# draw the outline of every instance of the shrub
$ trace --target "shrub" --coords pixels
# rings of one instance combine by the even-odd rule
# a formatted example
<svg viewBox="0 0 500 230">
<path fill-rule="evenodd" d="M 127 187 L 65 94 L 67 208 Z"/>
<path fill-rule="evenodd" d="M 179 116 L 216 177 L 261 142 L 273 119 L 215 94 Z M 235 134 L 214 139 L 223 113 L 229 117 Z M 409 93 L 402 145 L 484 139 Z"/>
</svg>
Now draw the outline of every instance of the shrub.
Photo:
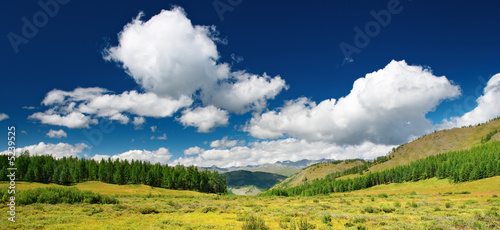
<svg viewBox="0 0 500 230">
<path fill-rule="evenodd" d="M 217 207 L 205 207 L 200 211 L 203 213 L 213 212 L 217 211 Z"/>
<path fill-rule="evenodd" d="M 301 218 L 299 222 L 297 224 L 298 229 L 301 230 L 306 230 L 313 229 L 316 227 L 313 224 L 309 223 L 308 222 L 307 218 Z"/>
<path fill-rule="evenodd" d="M 354 225 L 354 224 L 347 222 L 349 223 L 345 223 L 344 226 L 347 227 L 353 227 Z"/>
<path fill-rule="evenodd" d="M 160 213 L 153 207 L 140 207 L 138 211 L 143 214 Z"/>
<path fill-rule="evenodd" d="M 388 194 L 384 193 L 382 193 L 377 195 L 379 196 L 377 197 L 382 198 L 388 198 Z"/>
<path fill-rule="evenodd" d="M 329 225 L 331 223 L 332 219 L 331 215 L 327 214 L 326 214 L 324 215 L 323 215 L 321 219 L 322 223 Z"/>
<path fill-rule="evenodd" d="M 494 198 L 498 198 L 498 196 L 499 195 L 495 194 L 491 196 Z"/>
<path fill-rule="evenodd" d="M 435 206 L 434 211 L 441 211 L 441 208 L 440 207 L 436 207 Z"/>
<path fill-rule="evenodd" d="M 378 213 L 381 211 L 377 208 L 375 208 L 373 207 L 369 206 L 365 208 L 365 211 L 368 213 Z"/>
<path fill-rule="evenodd" d="M 411 195 L 416 195 L 418 194 L 414 191 L 409 194 Z"/>
<path fill-rule="evenodd" d="M 353 223 L 365 223 L 366 222 L 365 218 L 355 218 L 353 221 Z"/>
<path fill-rule="evenodd" d="M 374 197 L 372 197 L 370 198 L 373 203 L 375 201 Z"/>
<path fill-rule="evenodd" d="M 70 204 L 79 203 L 102 204 L 117 204 L 120 202 L 115 197 L 104 195 L 99 194 L 95 194 L 89 191 L 81 191 L 76 188 L 56 187 L 42 187 L 44 188 L 39 188 L 20 191 L 16 200 L 19 200 L 19 204 L 26 205 L 36 203 L 46 203 L 51 204 L 66 203 Z"/>
<path fill-rule="evenodd" d="M 398 207 L 397 208 L 401 207 L 401 203 L 397 201 L 395 202 L 394 203 L 394 207 Z"/>
<path fill-rule="evenodd" d="M 412 202 L 408 204 L 410 207 L 417 208 L 418 207 L 418 203 L 417 205 L 416 203 L 412 201 Z"/>
<path fill-rule="evenodd" d="M 450 208 L 452 206 L 451 203 L 450 204 L 449 202 L 445 204 L 446 209 L 447 208 Z"/>
<path fill-rule="evenodd" d="M 452 192 L 448 192 L 450 191 L 446 192 L 445 191 L 444 195 L 452 195 L 454 193 Z"/>
<path fill-rule="evenodd" d="M 265 221 L 262 219 L 256 216 L 255 216 L 252 215 L 246 218 L 245 217 L 245 221 L 243 224 L 242 229 L 245 230 L 268 230 L 269 228 L 265 225 Z"/>
<path fill-rule="evenodd" d="M 90 215 L 91 215 L 103 212 L 104 210 L 103 211 L 102 207 L 97 207 L 99 208 L 93 208 Z"/>
<path fill-rule="evenodd" d="M 395 208 L 393 207 L 383 207 L 382 210 L 386 213 L 391 213 L 395 211 Z"/>
<path fill-rule="evenodd" d="M 455 194 L 471 194 L 471 192 L 469 191 L 462 191 L 458 192 L 455 192 Z"/>
</svg>

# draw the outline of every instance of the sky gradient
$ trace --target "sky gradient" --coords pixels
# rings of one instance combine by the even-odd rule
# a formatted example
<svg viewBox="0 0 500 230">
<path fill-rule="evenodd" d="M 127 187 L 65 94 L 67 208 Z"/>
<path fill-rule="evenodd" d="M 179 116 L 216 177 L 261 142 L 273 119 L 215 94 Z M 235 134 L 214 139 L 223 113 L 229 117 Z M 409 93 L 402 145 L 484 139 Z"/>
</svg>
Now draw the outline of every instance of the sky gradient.
<svg viewBox="0 0 500 230">
<path fill-rule="evenodd" d="M 1 136 L 7 137 L 7 126 L 15 125 L 18 131 L 16 141 L 17 146 L 38 154 L 52 154 L 57 157 L 68 156 L 103 158 L 139 159 L 162 163 L 225 167 L 267 163 L 283 160 L 369 158 L 387 154 L 393 147 L 434 131 L 485 122 L 500 115 L 500 17 L 497 12 L 499 1 L 468 1 L 313 1 L 306 4 L 286 1 L 114 1 L 90 1 L 46 0 L 28 3 L 10 0 L 3 3 L 1 15 L 4 38 L 0 43 L 2 87 L 0 94 L 0 125 L 6 127 Z M 0 144 L 0 149 L 7 150 L 6 141 Z"/>
</svg>

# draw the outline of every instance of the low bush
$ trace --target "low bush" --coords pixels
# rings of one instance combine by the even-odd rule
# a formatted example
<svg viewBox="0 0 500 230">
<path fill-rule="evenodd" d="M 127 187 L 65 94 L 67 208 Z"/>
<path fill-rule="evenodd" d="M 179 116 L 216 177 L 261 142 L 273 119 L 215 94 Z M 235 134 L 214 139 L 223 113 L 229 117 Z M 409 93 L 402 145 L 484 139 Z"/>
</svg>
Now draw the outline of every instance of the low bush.
<svg viewBox="0 0 500 230">
<path fill-rule="evenodd" d="M 353 221 L 353 223 L 365 223 L 366 222 L 365 218 L 355 218 Z"/>
<path fill-rule="evenodd" d="M 301 218 L 299 222 L 297 224 L 298 229 L 300 230 L 304 230 L 315 229 L 315 225 L 312 224 L 308 222 L 307 218 Z"/>
<path fill-rule="evenodd" d="M 386 213 L 391 213 L 395 211 L 395 208 L 393 207 L 383 207 L 382 210 Z"/>
<path fill-rule="evenodd" d="M 329 225 L 331 223 L 332 219 L 331 215 L 327 214 L 326 214 L 324 215 L 323 215 L 321 219 L 322 223 Z"/>
<path fill-rule="evenodd" d="M 159 213 L 154 207 L 140 207 L 138 211 L 142 214 L 146 214 Z"/>
<path fill-rule="evenodd" d="M 365 208 L 365 211 L 368 213 L 378 213 L 381 211 L 377 208 L 375 208 L 371 206 L 369 206 Z"/>
<path fill-rule="evenodd" d="M 388 198 L 388 194 L 384 193 L 380 193 L 382 194 L 378 194 L 378 197 L 383 198 Z"/>
<path fill-rule="evenodd" d="M 117 204 L 120 202 L 115 197 L 93 193 L 89 191 L 81 191 L 76 188 L 56 187 L 42 187 L 44 188 L 28 189 L 30 190 L 19 191 L 17 199 L 21 205 L 26 205 L 36 203 L 44 203 L 51 204 L 66 203 L 70 204 L 79 203 L 102 204 Z"/>
<path fill-rule="evenodd" d="M 246 218 L 245 219 L 242 228 L 244 230 L 268 230 L 269 228 L 265 225 L 265 221 L 262 219 L 256 216 L 251 215 Z"/>
</svg>

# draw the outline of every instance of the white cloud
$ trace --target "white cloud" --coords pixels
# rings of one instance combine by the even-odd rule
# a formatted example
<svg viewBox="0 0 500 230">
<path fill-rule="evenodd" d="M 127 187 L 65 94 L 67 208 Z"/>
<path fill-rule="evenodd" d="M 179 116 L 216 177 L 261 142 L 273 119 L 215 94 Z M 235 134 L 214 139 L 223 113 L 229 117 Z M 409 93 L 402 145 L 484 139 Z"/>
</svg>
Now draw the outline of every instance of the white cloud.
<svg viewBox="0 0 500 230">
<path fill-rule="evenodd" d="M 471 111 L 466 113 L 460 117 L 452 117 L 448 119 L 443 120 L 442 124 L 436 126 L 437 129 L 447 129 L 451 128 L 478 124 L 483 123 L 500 116 L 500 73 L 493 76 L 488 82 L 484 90 L 484 94 L 477 99 L 477 107 Z"/>
<path fill-rule="evenodd" d="M 31 155 L 51 155 L 56 158 L 69 157 L 71 156 L 76 157 L 85 149 L 91 148 L 85 144 L 81 143 L 73 145 L 65 143 L 59 143 L 55 144 L 40 142 L 39 144 L 35 145 L 26 146 L 21 148 L 16 148 L 16 154 L 19 154 L 27 150 L 29 151 Z M 9 153 L 9 151 L 4 151 L 0 153 L 0 154 L 4 155 Z"/>
<path fill-rule="evenodd" d="M 37 108 L 33 106 L 32 106 L 24 106 L 21 108 L 28 110 L 32 110 Z"/>
<path fill-rule="evenodd" d="M 412 138 L 432 131 L 433 127 L 431 121 L 426 119 L 425 115 L 446 99 L 453 99 L 461 94 L 459 86 L 452 85 L 445 76 L 439 77 L 433 75 L 431 71 L 420 66 L 410 66 L 404 61 L 392 61 L 384 68 L 356 80 L 349 95 L 338 100 L 332 99 L 325 100 L 317 104 L 309 99 L 305 98 L 289 101 L 278 111 L 270 111 L 251 119 L 245 128 L 252 136 L 260 138 L 278 138 L 287 135 L 312 141 L 327 141 L 332 143 L 354 145 L 368 141 L 373 143 L 391 145 L 404 143 Z"/>
<path fill-rule="evenodd" d="M 67 137 L 67 133 L 63 130 L 62 129 L 58 130 L 52 130 L 52 129 L 45 135 L 51 138 L 59 138 L 59 139 L 63 137 Z"/>
<path fill-rule="evenodd" d="M 95 87 L 90 88 L 77 88 L 72 91 L 64 91 L 56 89 L 53 90 L 48 93 L 42 102 L 42 105 L 48 106 L 55 105 L 62 105 L 68 102 L 73 102 L 88 101 L 111 91 L 103 88 Z"/>
<path fill-rule="evenodd" d="M 193 25 L 181 7 L 175 7 L 170 10 L 164 10 L 159 14 L 146 21 L 142 20 L 142 12 L 118 34 L 119 46 L 110 47 L 104 51 L 104 58 L 109 61 L 119 62 L 129 75 L 147 92 L 178 99 L 186 96 L 191 98 L 193 94 L 201 93 L 204 105 L 212 105 L 238 113 L 243 113 L 253 110 L 262 110 L 266 105 L 268 99 L 272 99 L 283 89 L 287 88 L 284 80 L 278 76 L 273 78 L 266 75 L 262 76 L 245 73 L 241 71 L 231 72 L 229 64 L 218 62 L 219 58 L 216 42 L 220 41 L 215 27 Z"/>
<path fill-rule="evenodd" d="M 229 117 L 228 116 L 228 112 L 210 105 L 206 107 L 199 107 L 193 110 L 191 109 L 187 109 L 181 112 L 183 114 L 180 118 L 176 119 L 181 122 L 185 126 L 189 126 L 198 127 L 197 132 L 205 133 L 210 132 L 215 128 L 221 126 L 227 125 Z"/>
<path fill-rule="evenodd" d="M 127 159 L 129 161 L 135 160 L 148 161 L 153 164 L 157 163 L 166 164 L 167 164 L 168 161 L 172 156 L 168 149 L 162 147 L 157 150 L 152 151 L 146 150 L 132 150 L 119 154 L 111 156 L 109 155 L 100 155 L 96 154 L 91 158 L 95 160 L 108 159 L 110 156 L 112 160 L 118 159 L 123 160 Z"/>
<path fill-rule="evenodd" d="M 129 120 L 130 120 L 129 117 L 120 113 L 117 113 L 109 117 L 110 120 L 114 120 L 118 121 L 122 124 L 128 124 Z"/>
<path fill-rule="evenodd" d="M 160 140 L 166 140 L 167 138 L 166 132 L 165 134 L 164 132 L 162 136 L 156 136 L 158 137 L 153 136 L 152 135 L 150 139 L 153 140 L 155 139 Z"/>
<path fill-rule="evenodd" d="M 191 105 L 192 99 L 188 97 L 182 97 L 178 100 L 160 97 L 152 93 L 145 93 L 141 94 L 136 91 L 126 91 L 119 95 L 107 94 L 92 98 L 88 103 L 81 104 L 78 109 L 85 113 L 94 114 L 103 117 L 111 116 L 123 112 L 128 112 L 139 116 L 160 117 L 168 117 L 172 115 L 181 108 Z"/>
<path fill-rule="evenodd" d="M 30 119 L 34 119 L 39 120 L 42 124 L 46 124 L 60 126 L 64 126 L 68 128 L 90 128 L 89 124 L 98 124 L 97 119 L 93 119 L 79 112 L 72 112 L 63 115 L 57 114 L 52 110 L 48 110 L 45 112 L 38 112 L 33 114 L 28 117 Z"/>
<path fill-rule="evenodd" d="M 152 132 L 154 132 L 152 133 L 156 132 L 157 128 L 157 126 L 152 126 L 150 127 L 151 131 Z"/>
<path fill-rule="evenodd" d="M 28 134 L 27 131 L 23 130 L 20 132 L 27 135 Z"/>
<path fill-rule="evenodd" d="M 8 115 L 4 113 L 0 113 L 0 121 L 8 119 L 10 117 Z"/>
<path fill-rule="evenodd" d="M 195 147 L 191 147 L 185 150 L 184 149 L 184 154 L 187 155 L 194 155 L 199 154 L 205 151 L 205 150 L 197 146 L 193 146 Z"/>
<path fill-rule="evenodd" d="M 235 78 L 217 85 L 212 88 L 204 90 L 202 94 L 202 97 L 205 104 L 210 104 L 229 110 L 229 111 L 242 114 L 252 110 L 261 111 L 267 107 L 267 100 L 272 99 L 284 89 L 288 89 L 288 87 L 283 79 L 279 76 L 272 78 L 265 74 L 261 76 L 256 75 L 243 72 L 237 72 L 233 74 Z"/>
<path fill-rule="evenodd" d="M 180 163 L 186 165 L 195 165 L 204 167 L 208 167 L 214 165 L 221 167 L 256 165 L 288 160 L 297 161 L 304 159 L 318 160 L 319 159 L 338 159 L 336 160 L 358 158 L 372 159 L 388 153 L 395 146 L 391 145 L 380 145 L 369 142 L 365 142 L 359 145 L 344 147 L 329 143 L 320 141 L 312 142 L 291 138 L 278 140 L 257 142 L 252 143 L 248 146 L 236 146 L 229 149 L 215 149 L 205 150 L 194 147 L 190 148 L 185 151 L 186 152 L 199 155 L 192 157 L 181 157 L 173 161 L 173 165 Z"/>
<path fill-rule="evenodd" d="M 89 128 L 89 125 L 98 123 L 97 117 L 105 117 L 111 120 L 115 120 L 123 124 L 127 124 L 130 120 L 128 116 L 122 113 L 127 113 L 139 116 L 134 118 L 133 123 L 136 127 L 142 125 L 145 120 L 143 116 L 154 117 L 167 117 L 171 116 L 181 108 L 191 105 L 193 100 L 186 96 L 182 97 L 178 100 L 160 97 L 153 93 L 139 93 L 136 91 L 126 91 L 121 94 L 110 94 L 108 90 L 100 88 L 79 88 L 68 92 L 55 89 L 49 92 L 42 102 L 42 105 L 53 106 L 46 111 L 35 113 L 28 118 L 40 120 L 41 123 L 45 124 L 65 126 L 69 128 Z"/>
<path fill-rule="evenodd" d="M 228 137 L 226 136 L 221 139 L 222 140 L 217 140 L 213 141 L 210 143 L 210 147 L 214 148 L 218 148 L 221 149 L 233 147 L 237 145 L 238 144 L 238 140 L 228 140 Z"/>
<path fill-rule="evenodd" d="M 134 124 L 135 129 L 141 129 L 143 124 L 146 122 L 145 118 L 143 117 L 134 117 L 133 121 L 132 122 L 133 126 Z"/>
<path fill-rule="evenodd" d="M 147 91 L 161 95 L 165 95 L 175 98 L 179 98 L 184 95 L 190 95 L 200 88 L 217 80 L 227 78 L 229 73 L 229 66 L 225 64 L 216 64 L 219 57 L 216 45 L 214 41 L 216 33 L 214 27 L 200 26 L 193 26 L 191 22 L 186 16 L 182 8 L 176 7 L 171 10 L 164 10 L 147 21 L 141 21 L 142 12 L 118 34 L 119 46 L 111 47 L 105 51 L 105 59 L 120 63 L 130 76 Z"/>
</svg>

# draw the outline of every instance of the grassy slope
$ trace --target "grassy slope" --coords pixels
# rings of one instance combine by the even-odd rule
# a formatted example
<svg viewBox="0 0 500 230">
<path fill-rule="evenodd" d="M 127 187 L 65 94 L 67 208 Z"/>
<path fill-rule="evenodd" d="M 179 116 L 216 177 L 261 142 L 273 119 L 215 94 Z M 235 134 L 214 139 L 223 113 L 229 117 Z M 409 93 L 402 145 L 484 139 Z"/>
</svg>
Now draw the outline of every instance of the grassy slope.
<svg viewBox="0 0 500 230">
<path fill-rule="evenodd" d="M 500 120 L 495 120 L 477 127 L 457 128 L 436 132 L 422 137 L 416 140 L 399 147 L 397 151 L 391 154 L 391 159 L 386 162 L 372 166 L 369 171 L 374 172 L 381 171 L 401 165 L 405 165 L 413 161 L 424 158 L 431 155 L 457 150 L 468 149 L 474 146 L 481 144 L 481 138 L 485 137 L 489 132 L 500 127 Z M 339 169 L 334 165 L 326 165 L 317 171 L 311 169 L 315 166 L 303 169 L 300 173 L 293 176 L 288 179 L 283 181 L 275 186 L 281 186 L 288 181 L 291 181 L 289 188 L 301 184 L 303 178 L 307 177 L 308 179 L 319 178 L 323 178 L 331 172 Z M 358 173 L 337 178 L 344 179 L 358 177 Z M 492 140 L 500 140 L 500 132 L 492 137 Z"/>
<path fill-rule="evenodd" d="M 438 180 L 437 178 L 433 178 L 426 180 L 416 182 L 396 183 L 385 185 L 380 185 L 365 189 L 352 192 L 350 194 L 363 195 L 371 195 L 383 193 L 392 194 L 402 194 L 414 192 L 418 194 L 442 194 L 446 192 L 452 192 L 469 191 L 474 195 L 487 195 L 498 194 L 500 191 L 500 176 L 469 182 L 459 183 L 450 183 L 448 179 L 444 179 Z M 332 195 L 338 195 L 337 193 Z"/>
<path fill-rule="evenodd" d="M 445 180 L 431 180 L 409 183 L 384 185 L 339 196 L 288 197 L 215 196 L 194 192 L 152 188 L 148 186 L 122 185 L 109 185 L 98 182 L 87 182 L 75 185 L 81 189 L 110 194 L 126 194 L 130 196 L 120 198 L 121 203 L 116 205 L 82 204 L 35 204 L 16 207 L 17 217 L 16 223 L 2 223 L 0 229 L 174 229 L 241 229 L 245 215 L 257 215 L 265 221 L 269 229 L 282 229 L 279 224 L 289 225 L 291 220 L 297 222 L 302 218 L 315 225 L 317 229 L 346 229 L 346 223 L 354 223 L 353 230 L 358 226 L 364 226 L 370 229 L 429 229 L 433 227 L 437 229 L 498 229 L 498 216 L 490 214 L 500 206 L 500 198 L 492 198 L 492 194 L 500 194 L 500 176 L 472 182 L 457 184 L 450 184 Z M 396 207 L 393 213 L 367 213 L 363 211 L 368 207 Z M 436 194 L 441 191 L 464 191 L 466 189 L 474 194 L 445 196 Z M 53 185 L 17 182 L 19 190 Z M 158 214 L 142 214 L 138 211 L 147 207 L 154 207 Z M 390 198 L 375 197 L 373 202 L 365 195 L 388 193 Z M 326 214 L 332 217 L 331 227 L 321 221 L 321 217 Z M 145 197 L 149 192 L 166 195 L 162 196 Z M 6 213 L 8 206 L 2 205 L 0 212 Z M 409 203 L 416 203 L 418 207 L 411 207 Z M 2 182 L 0 187 L 7 186 L 7 182 Z M 418 195 L 409 195 L 415 190 Z M 497 227 L 487 227 L 493 223 Z M 427 194 L 426 189 L 432 189 Z M 450 208 L 445 207 L 449 202 Z M 399 202 L 400 207 L 394 205 Z M 192 195 L 186 196 L 186 192 Z"/>
<path fill-rule="evenodd" d="M 297 173 L 275 185 L 273 188 L 284 187 L 291 187 L 303 184 L 306 177 L 309 182 L 315 179 L 323 178 L 327 175 L 336 172 L 342 171 L 358 165 L 362 165 L 362 161 L 352 162 L 347 164 L 344 162 L 336 164 L 332 162 L 321 163 L 310 166 Z"/>
<path fill-rule="evenodd" d="M 112 195 L 149 195 L 147 194 L 156 195 L 168 195 L 191 196 L 213 196 L 213 194 L 209 194 L 192 191 L 180 190 L 175 190 L 160 188 L 154 188 L 150 186 L 134 184 L 135 185 L 122 185 L 110 184 L 94 181 L 86 181 L 88 182 L 79 183 L 75 185 L 67 186 L 65 187 L 75 187 L 82 191 L 87 190 L 96 193 Z M 40 187 L 55 186 L 59 187 L 63 187 L 62 185 L 52 184 L 35 183 L 23 182 L 18 181 L 16 184 L 16 190 L 21 190 L 34 189 Z M 4 181 L 0 182 L 0 187 L 7 187 L 8 183 Z"/>
<path fill-rule="evenodd" d="M 431 155 L 457 150 L 468 149 L 474 146 L 481 144 L 481 138 L 486 136 L 490 131 L 500 127 L 500 120 L 496 120 L 476 127 L 458 128 L 436 132 L 425 136 L 417 140 L 404 145 L 394 153 L 391 154 L 392 159 L 379 165 L 372 166 L 369 170 L 375 172 L 380 171 L 400 165 L 404 165 L 416 160 L 424 158 Z M 498 135 L 495 135 L 494 139 L 498 139 Z"/>
</svg>

